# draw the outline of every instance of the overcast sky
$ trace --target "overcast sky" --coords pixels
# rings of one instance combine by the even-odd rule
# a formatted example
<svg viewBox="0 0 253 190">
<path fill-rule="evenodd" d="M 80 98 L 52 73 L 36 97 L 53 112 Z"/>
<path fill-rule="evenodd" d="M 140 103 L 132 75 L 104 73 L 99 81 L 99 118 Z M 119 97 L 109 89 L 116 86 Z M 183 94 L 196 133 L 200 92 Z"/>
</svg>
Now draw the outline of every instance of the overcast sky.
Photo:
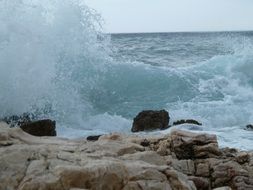
<svg viewBox="0 0 253 190">
<path fill-rule="evenodd" d="M 97 10 L 101 14 L 105 21 L 105 25 L 104 27 L 106 32 L 115 33 L 142 32 L 162 32 L 185 31 L 213 31 L 236 30 L 253 30 L 253 0 L 85 0 L 87 5 Z"/>
</svg>

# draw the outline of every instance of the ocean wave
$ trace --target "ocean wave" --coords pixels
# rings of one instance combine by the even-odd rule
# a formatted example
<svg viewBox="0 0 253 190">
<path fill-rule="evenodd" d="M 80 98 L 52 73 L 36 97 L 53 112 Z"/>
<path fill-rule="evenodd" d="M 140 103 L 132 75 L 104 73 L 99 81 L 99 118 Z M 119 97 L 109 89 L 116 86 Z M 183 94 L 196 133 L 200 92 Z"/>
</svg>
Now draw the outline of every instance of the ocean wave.
<svg viewBox="0 0 253 190">
<path fill-rule="evenodd" d="M 241 34 L 214 34 L 210 35 L 190 34 L 174 34 L 130 35 L 112 36 L 112 42 L 109 36 L 102 33 L 100 16 L 94 11 L 78 0 L 31 1 L 27 0 L 1 0 L 0 5 L 0 108 L 0 118 L 9 115 L 17 115 L 27 112 L 35 114 L 38 118 L 49 117 L 56 120 L 58 124 L 59 132 L 62 136 L 73 136 L 104 133 L 113 131 L 130 132 L 132 118 L 140 111 L 146 109 L 169 109 L 172 120 L 188 118 L 199 119 L 205 126 L 204 130 L 217 133 L 223 142 L 234 143 L 233 138 L 243 138 L 239 131 L 243 131 L 243 126 L 253 121 L 253 74 L 252 36 Z M 231 139 L 227 133 L 230 129 L 238 132 L 230 133 Z"/>
</svg>

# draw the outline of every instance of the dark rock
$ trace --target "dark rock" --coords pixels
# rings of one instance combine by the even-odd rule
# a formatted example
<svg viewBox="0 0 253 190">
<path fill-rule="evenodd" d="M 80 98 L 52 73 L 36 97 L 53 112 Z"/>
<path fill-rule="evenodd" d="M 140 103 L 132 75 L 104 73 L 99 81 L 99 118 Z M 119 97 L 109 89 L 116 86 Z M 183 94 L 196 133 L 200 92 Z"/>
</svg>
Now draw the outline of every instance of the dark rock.
<svg viewBox="0 0 253 190">
<path fill-rule="evenodd" d="M 193 119 L 185 119 L 187 120 L 181 119 L 183 120 L 180 120 L 173 122 L 173 125 L 190 124 L 199 125 L 201 125 L 203 124 Z"/>
<path fill-rule="evenodd" d="M 245 129 L 248 130 L 252 130 L 253 132 L 253 125 L 252 124 L 248 124 L 250 125 L 247 125 Z"/>
<path fill-rule="evenodd" d="M 46 120 L 40 120 L 26 123 L 21 125 L 20 128 L 24 131 L 32 135 L 37 136 L 56 136 L 56 129 L 55 131 L 56 126 L 56 122 L 48 119 L 44 119 Z"/>
<path fill-rule="evenodd" d="M 150 146 L 150 142 L 146 139 L 145 139 L 139 144 L 142 145 L 143 147 L 147 147 Z"/>
<path fill-rule="evenodd" d="M 133 125 L 131 130 L 132 132 L 147 131 L 159 129 L 161 130 L 166 129 L 168 128 L 169 120 L 170 119 L 169 114 L 167 111 L 163 110 L 157 111 L 147 110 L 139 113 L 134 119 Z"/>
<path fill-rule="evenodd" d="M 96 135 L 94 136 L 88 136 L 86 139 L 89 141 L 97 141 L 99 138 L 100 137 L 103 135 Z"/>
</svg>

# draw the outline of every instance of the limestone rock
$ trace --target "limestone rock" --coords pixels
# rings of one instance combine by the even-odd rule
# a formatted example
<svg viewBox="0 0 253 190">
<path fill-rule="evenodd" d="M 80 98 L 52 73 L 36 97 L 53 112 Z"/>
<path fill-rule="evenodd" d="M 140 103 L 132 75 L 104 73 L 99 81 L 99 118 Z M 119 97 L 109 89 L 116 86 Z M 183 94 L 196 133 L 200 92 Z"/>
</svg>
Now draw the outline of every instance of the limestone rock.
<svg viewBox="0 0 253 190">
<path fill-rule="evenodd" d="M 215 135 L 203 134 L 197 134 L 189 132 L 183 131 L 173 131 L 171 135 L 172 139 L 172 149 L 175 153 L 178 159 L 184 159 L 203 158 L 216 157 L 220 155 L 220 152 L 218 148 L 218 144 L 217 139 Z"/>
<path fill-rule="evenodd" d="M 162 130 L 168 128 L 169 121 L 170 119 L 169 114 L 167 111 L 163 110 L 158 111 L 146 110 L 148 111 L 143 111 L 138 114 L 134 119 L 133 125 L 131 131 L 133 132 L 146 131 L 155 130 L 157 129 Z"/>
<path fill-rule="evenodd" d="M 187 178 L 192 181 L 193 181 L 197 189 L 198 190 L 206 190 L 210 189 L 210 184 L 209 179 L 201 177 L 200 177 L 191 176 Z"/>
<path fill-rule="evenodd" d="M 191 160 L 181 160 L 173 159 L 172 162 L 172 167 L 178 171 L 179 171 L 187 175 L 194 175 L 195 173 L 195 169 L 194 162 Z"/>
<path fill-rule="evenodd" d="M 170 183 L 173 188 L 173 189 L 188 190 L 197 190 L 196 187 L 192 181 L 188 180 L 187 176 L 181 173 L 176 171 L 177 170 L 166 170 L 166 172 L 165 172 Z"/>
<path fill-rule="evenodd" d="M 133 135 L 124 135 L 116 133 L 101 136 L 97 141 L 91 142 L 83 138 L 73 140 L 55 137 L 38 137 L 30 135 L 19 128 L 11 128 L 5 124 L 0 123 L 0 190 L 22 190 L 33 189 L 46 190 L 50 189 L 55 190 L 112 190 L 116 189 L 131 190 L 197 190 L 217 188 L 227 186 L 234 190 L 249 190 L 253 189 L 253 154 L 249 152 L 217 150 L 223 154 L 214 154 L 212 146 L 216 145 L 216 139 L 213 135 L 199 134 L 195 134 L 179 131 L 160 137 L 140 137 Z M 183 145 L 187 146 L 190 144 L 192 156 Z M 145 147 L 140 144 L 145 140 Z M 187 153 L 182 153 L 181 148 Z"/>
<path fill-rule="evenodd" d="M 213 171 L 212 176 L 213 181 L 212 186 L 213 187 L 220 187 L 225 185 L 229 185 L 235 189 L 248 189 L 252 188 L 253 190 L 253 180 L 252 176 L 249 175 L 249 171 L 241 165 L 234 161 L 227 161 L 223 162 L 219 160 L 217 160 L 210 162 L 212 171 Z"/>
<path fill-rule="evenodd" d="M 238 153 L 238 155 L 236 157 L 236 161 L 241 164 L 242 164 L 246 163 L 250 161 L 250 155 L 246 152 L 242 152 Z"/>
<path fill-rule="evenodd" d="M 228 186 L 223 186 L 225 187 L 221 187 L 213 189 L 214 190 L 233 190 Z"/>
<path fill-rule="evenodd" d="M 202 162 L 194 164 L 196 165 L 196 176 L 198 176 L 209 177 L 210 175 L 210 170 L 209 163 L 207 162 Z"/>
</svg>

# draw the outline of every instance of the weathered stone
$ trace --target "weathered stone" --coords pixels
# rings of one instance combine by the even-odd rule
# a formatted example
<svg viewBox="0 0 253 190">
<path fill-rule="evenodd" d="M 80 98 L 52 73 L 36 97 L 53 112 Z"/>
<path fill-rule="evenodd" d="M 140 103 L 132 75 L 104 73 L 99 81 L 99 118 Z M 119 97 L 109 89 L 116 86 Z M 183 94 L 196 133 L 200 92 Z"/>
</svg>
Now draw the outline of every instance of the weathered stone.
<svg viewBox="0 0 253 190">
<path fill-rule="evenodd" d="M 84 190 L 92 189 L 97 190 L 112 189 L 135 190 L 159 190 L 163 189 L 167 190 L 189 190 L 204 189 L 209 190 L 227 185 L 236 190 L 249 190 L 253 189 L 253 153 L 235 151 L 232 157 L 222 153 L 222 155 L 214 158 L 196 158 L 196 156 L 206 157 L 207 152 L 212 152 L 207 145 L 214 143 L 213 138 L 208 138 L 202 135 L 182 135 L 181 130 L 177 133 L 173 132 L 172 136 L 168 135 L 160 137 L 145 138 L 148 143 L 146 147 L 140 145 L 144 138 L 133 135 L 124 135 L 116 133 L 102 136 L 95 142 L 90 142 L 83 138 L 72 140 L 55 137 L 38 137 L 27 134 L 19 128 L 11 128 L 5 124 L 0 123 L 0 189 L 7 190 L 25 190 L 29 189 L 50 190 L 61 190 L 65 189 L 74 190 Z M 195 156 L 191 159 L 185 160 L 177 160 L 178 152 L 175 139 L 180 139 L 185 143 L 189 143 L 193 145 L 192 151 Z M 249 160 L 245 162 L 247 155 L 249 155 Z M 2 146 L 8 142 L 9 146 Z M 178 138 L 174 136 L 179 134 Z M 208 141 L 203 143 L 204 139 Z M 164 151 L 168 151 L 165 155 Z"/>
<path fill-rule="evenodd" d="M 157 153 L 162 156 L 166 156 L 166 155 L 170 154 L 170 141 L 166 140 L 161 140 L 163 141 L 159 141 L 158 146 Z"/>
<path fill-rule="evenodd" d="M 173 159 L 171 165 L 172 167 L 178 171 L 179 171 L 187 175 L 193 175 L 195 174 L 195 170 L 194 163 L 192 160 L 179 160 Z"/>
<path fill-rule="evenodd" d="M 35 136 L 56 136 L 56 122 L 48 119 L 44 120 L 42 120 L 31 122 L 26 123 L 21 125 L 20 128 L 27 133 L 32 135 Z"/>
<path fill-rule="evenodd" d="M 162 182 L 158 180 L 150 180 L 146 181 L 142 180 L 138 180 L 140 181 L 137 181 L 139 187 L 140 186 L 142 190 L 172 190 L 169 183 L 167 182 Z"/>
<path fill-rule="evenodd" d="M 219 152 L 218 146 L 217 139 L 215 135 L 201 134 L 197 134 L 189 132 L 183 131 L 174 131 L 171 133 L 172 141 L 172 149 L 175 153 L 178 159 L 184 159 L 203 158 L 216 157 L 220 155 L 220 150 Z"/>
<path fill-rule="evenodd" d="M 176 171 L 177 170 L 166 170 L 166 172 L 165 172 L 172 188 L 172 189 L 189 190 L 197 190 L 196 187 L 192 181 L 187 178 L 187 176 L 181 173 Z"/>
<path fill-rule="evenodd" d="M 201 163 L 197 163 L 196 166 L 196 174 L 197 176 L 208 177 L 210 176 L 210 171 L 209 164 L 208 162 L 205 162 Z"/>
<path fill-rule="evenodd" d="M 143 111 L 138 114 L 134 119 L 133 125 L 131 131 L 134 132 L 144 131 L 157 130 L 157 129 L 162 130 L 168 128 L 169 120 L 169 114 L 168 112 L 164 110 L 158 111 L 146 110 L 148 111 Z"/>
<path fill-rule="evenodd" d="M 250 161 L 250 155 L 246 152 L 242 152 L 238 153 L 238 155 L 236 157 L 236 161 L 241 164 L 243 164 Z"/>
<path fill-rule="evenodd" d="M 197 190 L 209 190 L 210 188 L 210 183 L 208 179 L 206 178 L 201 177 L 189 176 L 188 179 L 194 182 L 195 186 L 196 186 Z"/>
<path fill-rule="evenodd" d="M 226 157 L 231 157 L 231 158 L 236 157 L 236 155 L 238 152 L 236 149 L 232 148 L 225 147 L 227 148 L 222 148 L 221 151 L 223 155 L 223 157 L 228 158 Z"/>
<path fill-rule="evenodd" d="M 225 187 L 221 187 L 213 189 L 214 190 L 233 190 L 228 186 L 223 186 Z"/>
<path fill-rule="evenodd" d="M 137 152 L 133 154 L 125 154 L 123 157 L 122 155 L 122 159 L 127 160 L 140 160 L 151 164 L 158 165 L 166 165 L 166 160 L 161 156 L 156 153 L 157 152 L 151 151 L 146 151 L 144 152 Z"/>
<path fill-rule="evenodd" d="M 223 162 L 219 161 L 217 161 L 217 163 L 213 166 L 211 166 L 212 171 L 213 169 L 212 178 L 213 180 L 212 187 L 220 187 L 226 185 L 232 186 L 237 188 L 241 186 L 243 188 L 247 189 L 248 183 L 245 181 L 250 181 L 250 179 L 249 172 L 242 167 L 241 165 L 236 162 L 232 161 Z M 253 188 L 253 183 L 251 187 Z"/>
</svg>

